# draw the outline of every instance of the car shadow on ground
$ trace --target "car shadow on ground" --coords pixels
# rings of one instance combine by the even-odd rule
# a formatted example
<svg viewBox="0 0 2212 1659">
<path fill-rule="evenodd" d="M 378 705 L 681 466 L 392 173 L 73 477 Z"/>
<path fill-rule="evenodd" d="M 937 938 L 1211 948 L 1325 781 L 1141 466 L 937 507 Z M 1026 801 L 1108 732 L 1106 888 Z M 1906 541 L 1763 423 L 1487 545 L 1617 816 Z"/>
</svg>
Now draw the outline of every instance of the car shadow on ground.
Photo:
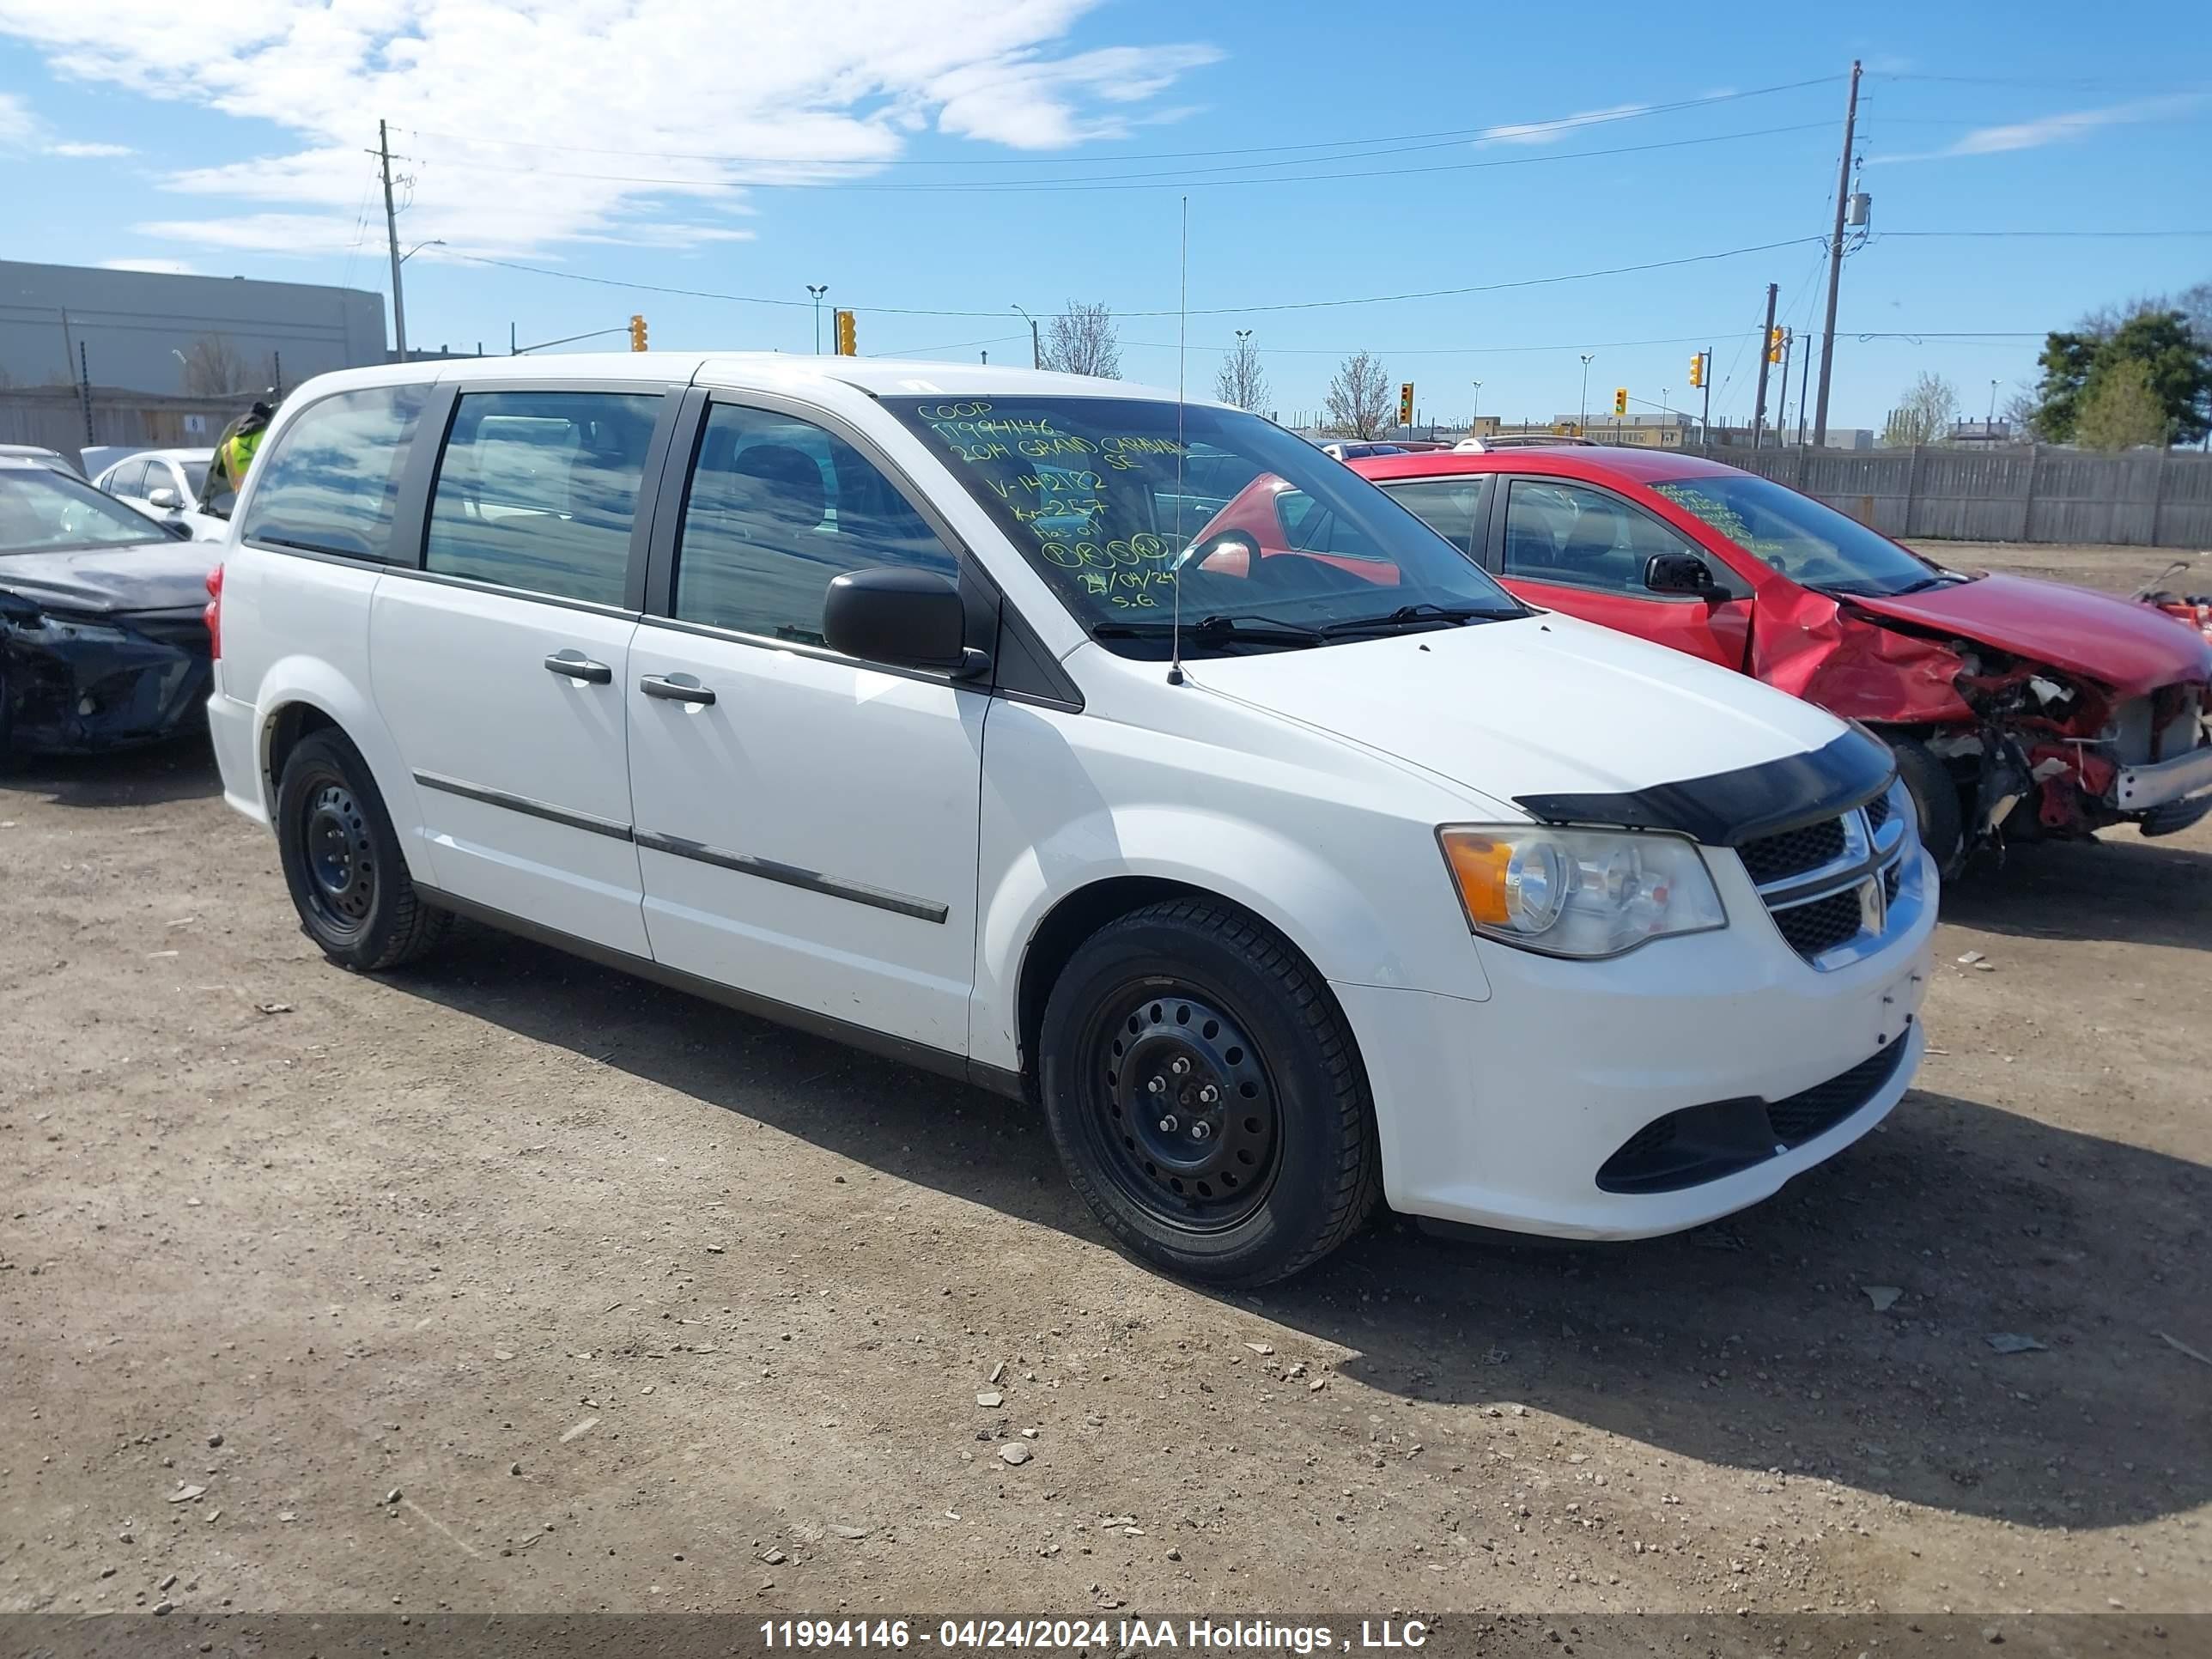
<svg viewBox="0 0 2212 1659">
<path fill-rule="evenodd" d="M 210 744 L 204 732 L 183 735 L 149 747 L 98 756 L 14 755 L 0 770 L 0 788 L 40 796 L 58 805 L 87 809 L 152 805 L 220 795 L 222 784 Z"/>
<path fill-rule="evenodd" d="M 2212 855 L 2162 840 L 2148 840 L 2125 829 L 2107 831 L 2099 842 L 2029 842 L 2008 849 L 2001 861 L 1986 854 L 1963 875 L 1944 884 L 1940 905 L 1946 921 L 2004 935 L 2154 945 L 2212 950 Z"/>
<path fill-rule="evenodd" d="M 2206 1249 L 2212 1170 L 2184 1159 L 2047 1125 L 1988 1103 L 1915 1092 L 1878 1132 L 1760 1207 L 1674 1239 L 1606 1246 L 1436 1239 L 1390 1216 L 1294 1284 L 1220 1300 L 1350 1352 L 1334 1369 L 1389 1395 L 1510 1412 L 1516 1403 L 1644 1442 L 1657 1455 L 1840 1484 L 1911 1503 L 2048 1528 L 2136 1522 L 2212 1501 L 2212 1431 L 2201 1408 L 2204 1371 L 2156 1334 L 2212 1347 Z M 1035 1110 L 471 926 L 434 963 L 392 981 L 407 991 L 771 1126 L 874 1168 L 1106 1248 L 1103 1234 L 1068 1188 Z M 2125 1447 L 2107 1462 L 2083 1461 L 2077 1425 L 2099 1423 L 2094 1445 Z M 2043 1348 L 2004 1355 L 1987 1341 L 1997 1334 L 2033 1337 Z M 1900 1293 L 1885 1311 L 1867 1287 Z M 1472 1481 L 1484 1466 L 1464 1439 Z"/>
</svg>

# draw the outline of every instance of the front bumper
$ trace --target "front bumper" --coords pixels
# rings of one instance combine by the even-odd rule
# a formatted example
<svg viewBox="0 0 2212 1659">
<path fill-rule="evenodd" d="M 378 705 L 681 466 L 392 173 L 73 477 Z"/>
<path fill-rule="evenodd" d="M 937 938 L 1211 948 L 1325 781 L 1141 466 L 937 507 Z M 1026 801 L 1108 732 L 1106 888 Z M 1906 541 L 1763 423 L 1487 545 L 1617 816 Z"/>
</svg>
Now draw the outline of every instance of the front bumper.
<svg viewBox="0 0 2212 1659">
<path fill-rule="evenodd" d="M 2115 809 L 2124 813 L 2142 812 L 2212 789 L 2212 744 L 2203 744 L 2190 752 L 2164 762 L 2118 768 L 2108 797 Z"/>
<path fill-rule="evenodd" d="M 139 613 L 78 620 L 41 617 L 28 625 L 0 622 L 0 693 L 8 702 L 0 726 L 10 745 L 23 750 L 61 754 L 93 754 L 138 746 L 169 737 L 193 723 L 211 681 L 210 650 L 198 608 L 187 611 Z"/>
<path fill-rule="evenodd" d="M 1334 988 L 1358 1035 L 1376 1099 L 1387 1198 L 1401 1212 L 1512 1231 L 1596 1240 L 1668 1234 L 1753 1205 L 1871 1130 L 1909 1088 L 1926 1041 L 1917 1014 L 1930 975 L 1936 875 L 1923 851 L 1913 847 L 1919 902 L 1900 913 L 1880 947 L 1844 965 L 1818 972 L 1783 942 L 1740 869 L 1721 881 L 1732 925 L 1712 933 L 1662 940 L 1610 962 L 1567 962 L 1496 947 L 1483 951 L 1492 996 L 1484 1004 L 1428 993 L 1340 984 Z M 1753 1161 L 1668 1190 L 1607 1191 L 1599 1172 L 1642 1131 L 1666 1115 L 1719 1103 L 1772 1102 L 1779 1125 L 1794 1101 L 1816 1096 L 1882 1052 L 1887 1042 L 1905 1049 L 1843 1113 L 1819 1120 L 1802 1139 L 1784 1135 Z"/>
</svg>

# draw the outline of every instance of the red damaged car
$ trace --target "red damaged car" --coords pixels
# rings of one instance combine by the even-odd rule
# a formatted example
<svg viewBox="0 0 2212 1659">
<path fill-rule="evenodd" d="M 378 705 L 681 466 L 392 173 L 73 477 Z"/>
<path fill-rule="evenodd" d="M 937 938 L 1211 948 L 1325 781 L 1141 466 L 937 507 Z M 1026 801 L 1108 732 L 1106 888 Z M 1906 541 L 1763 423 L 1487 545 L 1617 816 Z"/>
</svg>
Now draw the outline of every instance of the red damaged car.
<svg viewBox="0 0 2212 1659">
<path fill-rule="evenodd" d="M 1794 489 L 1724 465 L 1664 452 L 1577 447 L 1380 457 L 1351 463 L 1530 603 L 1611 626 L 1727 665 L 1873 727 L 1890 743 L 1920 810 L 1924 842 L 1948 870 L 1990 839 L 2083 836 L 2105 825 L 2133 821 L 2148 835 L 2172 834 L 2212 812 L 2212 643 L 2160 609 L 2051 582 L 1950 571 Z M 1328 516 L 1305 511 L 1303 495 L 1273 501 L 1274 528 L 1250 524 L 1261 548 L 1356 562 L 1359 550 L 1334 547 Z"/>
</svg>

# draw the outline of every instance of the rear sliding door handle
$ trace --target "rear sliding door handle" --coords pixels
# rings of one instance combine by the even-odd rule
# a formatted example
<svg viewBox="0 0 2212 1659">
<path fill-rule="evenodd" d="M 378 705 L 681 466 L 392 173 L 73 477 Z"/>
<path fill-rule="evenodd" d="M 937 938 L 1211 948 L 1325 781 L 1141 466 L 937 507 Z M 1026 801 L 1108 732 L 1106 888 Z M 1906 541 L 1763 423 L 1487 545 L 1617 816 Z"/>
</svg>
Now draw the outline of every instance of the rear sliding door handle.
<svg viewBox="0 0 2212 1659">
<path fill-rule="evenodd" d="M 647 675 L 641 678 L 640 686 L 646 696 L 699 706 L 713 705 L 716 700 L 714 690 L 695 683 L 684 683 L 670 678 L 656 675 Z"/>
<path fill-rule="evenodd" d="M 565 652 L 549 655 L 544 659 L 544 666 L 548 671 L 580 683 L 605 685 L 612 681 L 611 669 L 608 665 L 585 658 L 580 653 Z"/>
</svg>

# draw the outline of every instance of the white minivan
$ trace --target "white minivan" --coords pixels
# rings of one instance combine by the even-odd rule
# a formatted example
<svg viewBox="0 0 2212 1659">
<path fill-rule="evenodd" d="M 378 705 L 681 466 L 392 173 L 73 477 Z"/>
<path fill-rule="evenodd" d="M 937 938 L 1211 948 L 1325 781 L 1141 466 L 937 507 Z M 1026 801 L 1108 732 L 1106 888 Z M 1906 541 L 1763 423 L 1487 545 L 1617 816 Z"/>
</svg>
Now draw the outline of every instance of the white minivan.
<svg viewBox="0 0 2212 1659">
<path fill-rule="evenodd" d="M 1759 1200 L 1867 1133 L 1905 1091 L 1918 1060 L 1936 885 L 1884 746 L 1808 704 L 1681 654 L 1520 604 L 1393 499 L 1288 432 L 1246 412 L 1117 382 L 942 363 L 664 353 L 409 365 L 325 375 L 287 399 L 252 469 L 209 608 L 218 661 L 210 715 L 228 801 L 273 830 L 304 929 L 336 963 L 376 971 L 423 956 L 458 915 L 1040 1104 L 1075 1186 L 1117 1241 L 1177 1273 L 1249 1286 L 1304 1268 L 1357 1230 L 1380 1197 L 1401 1213 L 1539 1234 L 1620 1239 L 1684 1229 Z"/>
</svg>

